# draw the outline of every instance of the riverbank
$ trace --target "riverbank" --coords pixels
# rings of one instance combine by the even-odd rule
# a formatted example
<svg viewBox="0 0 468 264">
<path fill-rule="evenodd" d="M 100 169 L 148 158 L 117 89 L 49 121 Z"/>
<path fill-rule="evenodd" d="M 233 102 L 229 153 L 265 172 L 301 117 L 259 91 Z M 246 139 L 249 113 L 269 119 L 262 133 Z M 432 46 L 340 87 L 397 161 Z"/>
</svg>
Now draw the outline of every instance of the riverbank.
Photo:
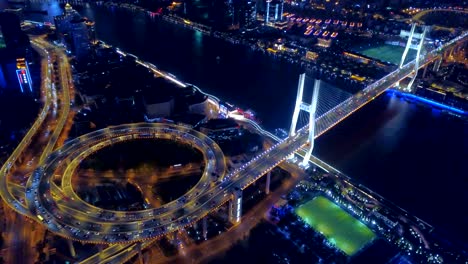
<svg viewBox="0 0 468 264">
<path fill-rule="evenodd" d="M 423 225 L 425 230 L 432 230 L 432 226 L 428 224 L 422 220 L 416 217 L 411 215 L 413 211 L 408 212 L 386 199 L 379 195 L 375 192 L 358 182 L 354 183 L 361 189 L 372 195 L 374 198 L 379 199 L 379 202 L 385 204 L 386 207 L 398 212 L 402 215 L 405 215 L 405 218 L 410 219 L 418 224 L 420 229 Z M 174 78 L 172 74 L 164 73 L 168 78 L 170 80 L 178 84 L 179 86 L 182 82 Z M 204 93 L 214 100 L 219 101 L 217 97 Z M 348 178 L 347 180 L 350 185 L 353 180 Z M 263 131 L 262 127 L 258 127 L 259 131 Z M 140 62 L 144 65 L 148 65 L 144 62 Z M 155 68 L 156 66 L 151 66 Z M 159 73 L 163 74 L 162 72 Z"/>
<path fill-rule="evenodd" d="M 347 174 L 380 193 L 400 206 L 462 239 L 466 231 L 461 216 L 446 206 L 454 201 L 466 200 L 462 189 L 465 172 L 462 170 L 467 148 L 459 142 L 465 142 L 466 134 L 463 124 L 456 118 L 447 118 L 438 111 L 432 111 L 426 107 L 419 107 L 404 100 L 383 94 L 318 139 L 314 153 Z M 145 17 L 124 12 L 91 6 L 82 9 L 83 14 L 96 22 L 96 34 L 102 39 L 159 66 L 169 72 L 173 73 L 185 82 L 195 83 L 209 93 L 217 95 L 245 109 L 252 107 L 263 122 L 261 126 L 271 131 L 279 127 L 288 128 L 296 97 L 298 69 L 293 65 L 276 60 L 259 52 L 253 52 L 240 45 L 234 45 L 163 21 L 156 23 Z M 221 57 L 220 61 L 215 60 L 217 56 Z"/>
<path fill-rule="evenodd" d="M 464 118 L 464 120 L 468 120 L 468 112 L 458 108 L 441 103 L 412 93 L 403 92 L 395 89 L 390 89 L 389 92 L 397 96 L 398 97 L 402 97 L 409 100 L 411 102 L 413 102 L 425 105 L 434 107 L 441 110 L 445 111 L 450 114 L 461 118 Z"/>
<path fill-rule="evenodd" d="M 303 45 L 298 41 L 290 40 L 281 32 L 274 28 L 266 27 L 259 29 L 254 33 L 227 32 L 217 31 L 208 26 L 188 20 L 173 14 L 166 14 L 151 12 L 139 6 L 130 4 L 119 4 L 109 2 L 108 4 L 98 5 L 113 9 L 117 8 L 128 11 L 135 15 L 142 14 L 153 21 L 162 20 L 172 24 L 198 32 L 204 36 L 222 40 L 237 46 L 246 47 L 251 51 L 259 53 L 263 56 L 298 67 L 301 72 L 307 72 L 309 76 L 323 80 L 333 85 L 341 87 L 348 92 L 355 93 L 361 90 L 371 83 L 387 74 L 389 69 L 377 69 L 372 70 L 368 69 L 369 65 L 362 64 L 360 68 L 355 68 L 355 61 L 343 56 L 338 52 L 332 48 L 322 48 L 313 46 L 307 47 Z M 307 57 L 310 52 L 320 59 L 311 59 Z M 359 81 L 352 78 L 354 76 L 361 76 L 363 80 Z M 272 34 L 276 36 L 276 40 L 272 40 Z M 223 56 L 219 56 L 219 61 L 223 60 Z"/>
</svg>

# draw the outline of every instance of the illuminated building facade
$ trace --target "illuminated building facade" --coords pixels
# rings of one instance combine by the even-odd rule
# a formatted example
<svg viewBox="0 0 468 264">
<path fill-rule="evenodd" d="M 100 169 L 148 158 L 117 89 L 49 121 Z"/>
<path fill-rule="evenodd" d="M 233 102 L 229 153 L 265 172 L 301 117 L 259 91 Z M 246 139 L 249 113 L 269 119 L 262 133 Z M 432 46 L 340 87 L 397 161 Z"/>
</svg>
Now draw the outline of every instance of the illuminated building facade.
<svg viewBox="0 0 468 264">
<path fill-rule="evenodd" d="M 234 0 L 233 4 L 234 16 L 234 24 L 238 25 L 240 29 L 246 28 L 255 25 L 256 21 L 257 14 L 256 9 L 256 2 L 251 0 Z"/>
<path fill-rule="evenodd" d="M 81 18 L 79 19 L 74 19 L 70 22 L 71 28 L 70 32 L 71 42 L 71 50 L 77 58 L 81 58 L 85 57 L 90 54 L 91 46 L 91 41 L 89 37 L 88 28 L 86 24 L 86 19 Z"/>
<path fill-rule="evenodd" d="M 79 59 L 87 57 L 90 53 L 92 45 L 96 40 L 94 22 L 87 19 L 88 18 L 80 17 L 82 16 L 67 3 L 65 7 L 65 12 L 61 15 L 54 17 L 54 20 L 56 28 L 56 32 L 60 41 L 66 45 L 69 51 L 70 51 Z"/>
<path fill-rule="evenodd" d="M 324 48 L 329 48 L 331 45 L 332 41 L 331 39 L 319 38 L 318 37 L 318 41 L 317 46 Z"/>
<path fill-rule="evenodd" d="M 77 11 L 73 9 L 71 5 L 67 3 L 64 8 L 64 12 L 62 15 L 56 16 L 54 17 L 54 21 L 56 29 L 56 32 L 59 38 L 60 39 L 64 40 L 64 39 L 71 29 L 71 21 L 76 18 L 78 19 L 82 17 L 81 16 Z"/>
<path fill-rule="evenodd" d="M 284 5 L 284 1 L 282 0 L 266 0 L 265 13 L 265 18 L 264 16 L 265 24 L 267 24 L 271 22 L 277 22 L 282 21 Z"/>
<path fill-rule="evenodd" d="M 213 22 L 212 27 L 217 30 L 234 29 L 241 29 L 252 28 L 256 25 L 257 15 L 256 0 L 212 0 L 212 7 L 210 17 Z"/>
<path fill-rule="evenodd" d="M 7 89 L 17 89 L 23 92 L 32 92 L 32 83 L 27 61 L 29 54 L 29 39 L 25 33 L 21 31 L 20 23 L 20 19 L 16 14 L 9 12 L 0 12 L 0 88 Z"/>
<path fill-rule="evenodd" d="M 24 58 L 17 58 L 16 61 L 16 69 L 15 71 L 18 81 L 21 92 L 23 92 L 27 91 L 32 92 L 32 82 L 29 70 L 26 59 Z"/>
<path fill-rule="evenodd" d="M 171 96 L 158 96 L 160 97 L 151 96 L 147 95 L 144 99 L 143 101 L 145 109 L 146 115 L 149 119 L 160 117 L 169 117 L 173 114 L 174 110 L 175 102 L 173 97 Z"/>
</svg>

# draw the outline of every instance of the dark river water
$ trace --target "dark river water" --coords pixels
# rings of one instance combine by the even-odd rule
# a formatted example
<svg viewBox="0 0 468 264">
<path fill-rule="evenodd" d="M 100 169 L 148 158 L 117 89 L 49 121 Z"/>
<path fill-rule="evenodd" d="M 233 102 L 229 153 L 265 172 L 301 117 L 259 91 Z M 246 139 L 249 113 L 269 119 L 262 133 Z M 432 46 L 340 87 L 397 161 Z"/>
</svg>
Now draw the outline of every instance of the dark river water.
<svg viewBox="0 0 468 264">
<path fill-rule="evenodd" d="M 396 204 L 426 221 L 451 238 L 466 244 L 468 235 L 468 213 L 466 207 L 468 203 L 468 175 L 467 171 L 468 153 L 468 123 L 431 108 L 408 102 L 386 93 L 358 111 L 318 139 L 314 153 L 346 174 L 379 193 Z M 212 38 L 191 30 L 140 14 L 93 6 L 77 8 L 84 16 L 96 21 L 96 31 L 99 39 L 136 55 L 175 75 L 182 80 L 197 85 L 205 91 L 239 106 L 255 110 L 266 128 L 271 130 L 278 127 L 288 128 L 295 99 L 299 69 L 286 62 L 281 62 L 245 47 L 233 45 L 222 40 Z M 59 4 L 41 4 L 43 9 L 49 9 L 49 18 L 39 15 L 31 15 L 31 19 L 40 20 L 48 19 L 61 12 Z M 217 56 L 221 58 L 218 63 Z"/>
</svg>

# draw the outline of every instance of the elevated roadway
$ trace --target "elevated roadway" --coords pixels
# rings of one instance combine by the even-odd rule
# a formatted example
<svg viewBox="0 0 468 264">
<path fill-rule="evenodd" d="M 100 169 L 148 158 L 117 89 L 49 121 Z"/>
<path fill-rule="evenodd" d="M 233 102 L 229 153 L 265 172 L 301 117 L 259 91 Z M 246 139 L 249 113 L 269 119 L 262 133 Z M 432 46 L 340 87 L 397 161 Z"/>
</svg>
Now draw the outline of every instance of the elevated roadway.
<svg viewBox="0 0 468 264">
<path fill-rule="evenodd" d="M 466 9 L 458 9 L 440 8 L 435 8 L 431 9 L 426 9 L 419 12 L 414 15 L 413 15 L 412 19 L 415 21 L 418 21 L 424 24 L 424 21 L 422 21 L 422 18 L 426 15 L 430 13 L 437 12 L 451 12 L 466 15 L 468 14 L 468 10 Z"/>
<path fill-rule="evenodd" d="M 69 99 L 74 92 L 69 86 L 70 81 L 63 66 L 68 63 L 61 58 L 62 52 L 43 40 L 43 36 L 37 37 L 31 36 L 31 45 L 41 56 L 41 94 L 43 105 L 35 121 L 27 133 L 4 164 L 0 170 L 0 194 L 9 207 L 20 214 L 31 217 L 24 203 L 24 193 L 20 194 L 32 170 L 44 159 L 48 156 L 59 140 L 69 115 L 70 105 Z M 11 244 L 13 248 L 18 248 L 19 252 L 6 252 L 5 257 L 7 262 L 16 263 L 20 260 L 26 262 L 34 262 L 34 254 L 28 251 L 37 243 L 37 239 L 41 239 L 44 235 L 20 237 L 23 229 L 27 229 L 26 234 L 30 231 L 29 223 L 20 218 L 13 218 L 6 227 L 11 230 L 6 240 L 6 244 Z M 36 234 L 43 232 L 42 228 L 38 228 Z M 10 211 L 6 210 L 6 215 L 13 216 Z M 55 61 L 57 71 L 53 71 Z M 51 80 L 57 78 L 55 83 Z"/>
<path fill-rule="evenodd" d="M 159 127 L 149 127 L 144 124 L 129 125 L 133 131 L 126 131 L 127 127 L 114 127 L 94 132 L 68 142 L 65 146 L 43 159 L 43 163 L 33 174 L 28 181 L 26 189 L 26 206 L 13 195 L 8 187 L 7 175 L 12 164 L 19 156 L 23 148 L 23 144 L 28 144 L 42 121 L 38 118 L 26 137 L 1 170 L 0 194 L 13 209 L 40 222 L 53 232 L 68 238 L 84 242 L 99 243 L 126 243 L 147 240 L 178 230 L 200 219 L 210 212 L 233 198 L 234 193 L 241 191 L 283 161 L 291 154 L 307 146 L 308 128 L 301 128 L 296 135 L 280 141 L 275 145 L 228 175 L 223 174 L 224 156 L 216 150 L 216 146 L 208 142 L 205 146 L 199 147 L 203 151 L 211 148 L 212 153 L 207 156 L 208 163 L 204 178 L 188 193 L 174 202 L 163 207 L 133 212 L 108 211 L 95 207 L 84 202 L 74 193 L 70 183 L 71 176 L 81 160 L 99 149 L 123 140 L 128 140 L 127 136 L 142 138 L 163 137 L 160 129 L 168 129 Z M 412 74 L 416 61 L 414 60 L 401 68 L 389 74 L 316 119 L 317 137 L 326 132 L 339 122 L 401 80 Z M 129 245 L 110 247 L 105 255 L 97 256 L 98 260 L 108 256 L 123 259 L 151 241 Z M 438 57 L 443 50 L 466 37 L 465 33 L 441 47 L 425 54 L 418 64 L 423 67 Z M 185 128 L 172 128 L 171 132 L 181 135 L 192 135 L 195 143 L 197 137 Z M 56 172 L 62 173 L 61 186 L 56 185 L 52 179 Z M 210 175 L 210 161 L 215 169 L 217 175 Z M 62 81 L 64 85 L 71 80 L 64 77 Z"/>
<path fill-rule="evenodd" d="M 39 51 L 44 59 L 42 63 L 42 72 L 45 76 L 42 77 L 41 90 L 44 96 L 44 104 L 38 117 L 25 136 L 7 160 L 0 170 L 0 194 L 10 207 L 15 210 L 24 215 L 30 216 L 29 212 L 22 201 L 14 197 L 10 190 L 15 182 L 10 180 L 9 176 L 14 171 L 18 170 L 21 165 L 18 165 L 27 152 L 35 152 L 35 147 L 32 141 L 35 137 L 42 138 L 41 132 L 52 130 L 54 131 L 46 138 L 44 146 L 39 146 L 41 149 L 37 163 L 40 163 L 51 153 L 59 138 L 62 130 L 65 125 L 70 109 L 70 90 L 69 86 L 71 83 L 66 67 L 68 66 L 67 60 L 62 51 L 57 49 L 41 38 L 37 37 L 32 40 L 31 43 L 35 49 Z M 52 82 L 52 55 L 57 55 L 57 63 L 59 67 L 58 75 L 61 86 L 60 92 Z M 61 112 L 57 115 L 57 110 Z"/>
<path fill-rule="evenodd" d="M 205 212 L 209 206 L 201 196 L 207 192 L 216 182 L 223 179 L 226 168 L 224 156 L 218 145 L 206 135 L 186 127 L 169 124 L 158 124 L 140 123 L 110 127 L 90 133 L 67 142 L 63 147 L 49 155 L 42 166 L 37 169 L 30 178 L 26 190 L 26 199 L 29 211 L 43 222 L 49 230 L 65 237 L 85 242 L 104 243 L 111 243 L 140 240 L 156 237 L 184 226 L 201 217 L 200 212 Z M 206 161 L 206 165 L 200 181 L 188 192 L 176 200 L 157 208 L 138 211 L 112 211 L 99 208 L 85 202 L 74 192 L 71 179 L 77 167 L 83 159 L 105 147 L 122 142 L 141 139 L 149 140 L 154 138 L 174 140 L 189 144 L 202 152 Z M 51 187 L 55 185 L 53 180 L 56 175 L 61 176 L 61 187 Z"/>
</svg>

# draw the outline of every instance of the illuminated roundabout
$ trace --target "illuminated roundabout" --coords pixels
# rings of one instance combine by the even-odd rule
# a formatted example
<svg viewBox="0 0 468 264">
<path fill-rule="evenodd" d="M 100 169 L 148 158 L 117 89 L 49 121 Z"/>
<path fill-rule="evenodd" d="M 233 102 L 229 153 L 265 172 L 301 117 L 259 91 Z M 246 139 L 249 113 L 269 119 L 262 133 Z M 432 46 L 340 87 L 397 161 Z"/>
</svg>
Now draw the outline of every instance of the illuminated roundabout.
<svg viewBox="0 0 468 264">
<path fill-rule="evenodd" d="M 161 124 L 140 123 L 110 127 L 87 134 L 67 142 L 64 146 L 51 154 L 41 166 L 37 168 L 27 182 L 26 191 L 26 201 L 28 209 L 51 231 L 67 238 L 92 243 L 126 243 L 153 238 L 175 231 L 198 220 L 219 205 L 219 201 L 213 201 L 212 192 L 223 179 L 226 171 L 226 165 L 223 153 L 217 144 L 206 135 L 186 127 L 170 124 Z M 106 210 L 87 203 L 78 196 L 73 189 L 71 179 L 81 161 L 101 149 L 116 143 L 141 139 L 150 140 L 155 138 L 173 140 L 188 144 L 202 152 L 205 162 L 205 168 L 199 182 L 183 196 L 160 207 L 136 211 L 118 211 Z M 59 180 L 60 184 L 56 184 L 52 180 Z"/>
</svg>

